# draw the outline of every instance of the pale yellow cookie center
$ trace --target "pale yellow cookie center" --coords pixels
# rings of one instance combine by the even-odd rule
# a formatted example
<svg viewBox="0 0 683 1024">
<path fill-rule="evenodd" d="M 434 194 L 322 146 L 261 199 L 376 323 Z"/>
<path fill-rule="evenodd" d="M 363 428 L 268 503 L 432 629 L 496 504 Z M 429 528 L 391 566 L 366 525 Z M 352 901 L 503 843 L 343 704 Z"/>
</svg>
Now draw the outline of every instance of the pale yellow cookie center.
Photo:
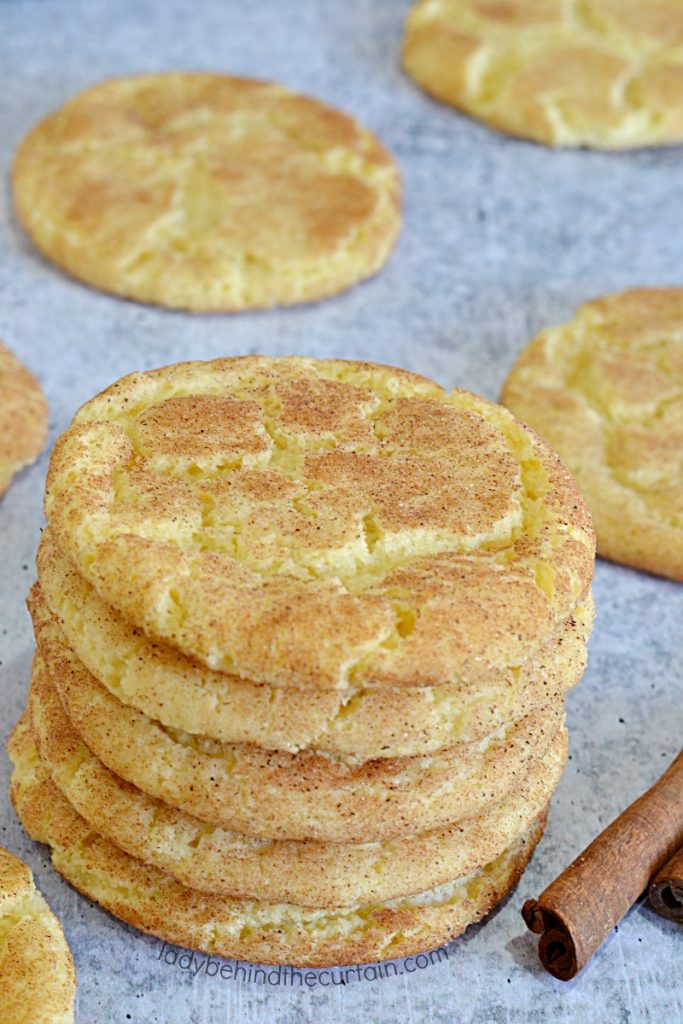
<svg viewBox="0 0 683 1024">
<path fill-rule="evenodd" d="M 246 386 L 236 394 L 173 395 L 119 421 L 134 448 L 133 456 L 117 470 L 113 511 L 144 535 L 151 527 L 158 538 L 179 536 L 194 549 L 226 554 L 261 572 L 340 577 L 351 589 L 365 589 L 367 573 L 382 575 L 405 556 L 508 546 L 523 527 L 523 497 L 520 467 L 501 432 L 475 412 L 427 398 L 386 399 L 353 384 L 314 378 Z"/>
</svg>

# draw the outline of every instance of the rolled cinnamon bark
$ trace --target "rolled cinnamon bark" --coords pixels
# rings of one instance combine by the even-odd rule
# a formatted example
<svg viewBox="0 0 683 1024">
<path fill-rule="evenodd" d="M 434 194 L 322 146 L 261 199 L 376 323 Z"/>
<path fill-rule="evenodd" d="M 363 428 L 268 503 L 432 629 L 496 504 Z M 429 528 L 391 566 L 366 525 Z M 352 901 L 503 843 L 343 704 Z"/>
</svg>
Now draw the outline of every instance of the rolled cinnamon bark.
<svg viewBox="0 0 683 1024">
<path fill-rule="evenodd" d="M 660 915 L 678 922 L 683 922 L 683 848 L 681 848 L 658 873 L 652 881 L 649 890 L 649 897 L 651 905 Z"/>
<path fill-rule="evenodd" d="M 651 878 L 683 844 L 683 750 L 655 784 L 609 825 L 539 897 L 525 901 L 522 914 L 529 929 L 541 935 L 538 951 L 541 962 L 547 971 L 559 980 L 569 980 L 580 972 L 608 934 L 647 887 Z"/>
</svg>

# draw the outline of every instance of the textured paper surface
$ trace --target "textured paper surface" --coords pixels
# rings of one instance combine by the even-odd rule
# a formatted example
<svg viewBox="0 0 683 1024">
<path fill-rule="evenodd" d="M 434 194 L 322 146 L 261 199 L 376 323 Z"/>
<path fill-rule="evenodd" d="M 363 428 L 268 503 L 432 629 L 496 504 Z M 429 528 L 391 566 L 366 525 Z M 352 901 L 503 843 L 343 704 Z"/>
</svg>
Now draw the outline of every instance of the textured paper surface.
<svg viewBox="0 0 683 1024">
<path fill-rule="evenodd" d="M 390 264 L 376 280 L 314 307 L 249 315 L 196 317 L 138 306 L 87 290 L 44 262 L 28 245 L 10 211 L 7 191 L 0 201 L 0 334 L 41 378 L 51 406 L 51 442 L 64 429 L 78 404 L 125 372 L 183 359 L 258 351 L 386 360 L 495 398 L 516 351 L 541 326 L 569 318 L 578 302 L 604 291 L 638 284 L 681 284 L 683 233 L 682 148 L 615 155 L 554 151 L 501 137 L 424 97 L 398 69 L 398 51 L 406 3 L 392 0 L 274 0 L 186 3 L 19 0 L 0 5 L 0 108 L 2 168 L 7 171 L 14 148 L 31 125 L 79 89 L 106 75 L 172 67 L 207 68 L 274 78 L 348 109 L 379 134 L 401 163 L 405 193 L 405 230 Z M 429 967 L 375 980 L 350 978 L 347 985 L 273 985 L 197 974 L 159 959 L 161 944 L 128 928 L 75 893 L 52 870 L 46 850 L 25 839 L 8 804 L 8 758 L 0 753 L 0 843 L 26 859 L 69 936 L 79 975 L 78 1024 L 213 1024 L 224 1021 L 264 1024 L 379 1022 L 485 1024 L 683 1021 L 683 931 L 640 904 L 630 913 L 581 978 L 566 986 L 543 975 L 519 913 L 524 897 L 537 894 L 611 818 L 654 781 L 681 746 L 683 587 L 600 562 L 596 580 L 597 621 L 587 676 L 569 700 L 572 758 L 553 806 L 547 834 L 518 890 L 486 925 L 472 930 Z M 42 520 L 41 499 L 47 458 L 35 467 L 22 473 L 0 504 L 0 693 L 0 739 L 2 746 L 25 698 L 33 641 L 24 602 Z"/>
</svg>

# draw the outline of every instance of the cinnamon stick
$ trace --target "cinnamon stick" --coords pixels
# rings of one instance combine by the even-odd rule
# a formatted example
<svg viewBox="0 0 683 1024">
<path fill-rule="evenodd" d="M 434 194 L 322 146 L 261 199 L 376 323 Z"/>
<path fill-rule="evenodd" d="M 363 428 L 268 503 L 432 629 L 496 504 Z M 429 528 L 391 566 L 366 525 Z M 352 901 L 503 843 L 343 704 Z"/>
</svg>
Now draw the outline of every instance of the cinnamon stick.
<svg viewBox="0 0 683 1024">
<path fill-rule="evenodd" d="M 660 915 L 678 922 L 683 922 L 683 848 L 681 848 L 658 873 L 652 881 L 649 890 L 649 897 L 651 905 Z"/>
<path fill-rule="evenodd" d="M 530 930 L 541 935 L 538 950 L 541 963 L 548 972 L 560 980 L 569 980 L 581 971 L 608 934 L 647 887 L 651 878 L 683 844 L 683 750 L 657 782 L 607 827 L 539 897 L 525 901 L 521 914 Z"/>
</svg>

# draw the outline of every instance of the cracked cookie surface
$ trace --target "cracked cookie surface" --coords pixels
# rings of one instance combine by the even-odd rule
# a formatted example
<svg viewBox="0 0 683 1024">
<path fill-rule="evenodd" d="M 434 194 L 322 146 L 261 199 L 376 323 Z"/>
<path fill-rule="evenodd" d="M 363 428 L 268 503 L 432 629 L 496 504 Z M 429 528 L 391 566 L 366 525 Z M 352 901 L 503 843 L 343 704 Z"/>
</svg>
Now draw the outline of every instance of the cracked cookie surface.
<svg viewBox="0 0 683 1024">
<path fill-rule="evenodd" d="M 409 373 L 372 364 L 292 358 L 245 357 L 177 365 L 125 378 L 82 407 L 53 451 L 46 493 L 46 514 L 57 543 L 101 596 L 149 635 L 162 639 L 210 668 L 273 685 L 337 688 L 363 684 L 429 686 L 485 678 L 529 658 L 587 594 L 593 570 L 594 540 L 590 516 L 572 478 L 554 452 L 506 410 L 462 390 L 446 394 L 437 384 Z"/>
<path fill-rule="evenodd" d="M 420 0 L 408 15 L 403 52 L 404 67 L 427 92 L 506 133 L 552 145 L 620 149 L 677 142 L 683 137 L 683 5 L 677 0 Z"/>
<path fill-rule="evenodd" d="M 377 271 L 388 257 L 400 226 L 400 186 L 397 166 L 378 140 L 350 117 L 322 103 L 271 83 L 207 73 L 172 72 L 108 80 L 85 90 L 40 123 L 23 139 L 11 173 L 18 217 L 38 248 L 61 268 L 95 287 L 140 301 L 193 310 L 236 310 L 311 301 L 339 292 Z"/>
<path fill-rule="evenodd" d="M 523 350 L 506 381 L 502 401 L 541 434 L 560 453 L 575 476 L 591 508 L 598 539 L 598 553 L 607 558 L 674 579 L 683 579 L 683 289 L 644 289 L 609 295 L 584 304 L 569 323 L 543 331 Z"/>
</svg>

